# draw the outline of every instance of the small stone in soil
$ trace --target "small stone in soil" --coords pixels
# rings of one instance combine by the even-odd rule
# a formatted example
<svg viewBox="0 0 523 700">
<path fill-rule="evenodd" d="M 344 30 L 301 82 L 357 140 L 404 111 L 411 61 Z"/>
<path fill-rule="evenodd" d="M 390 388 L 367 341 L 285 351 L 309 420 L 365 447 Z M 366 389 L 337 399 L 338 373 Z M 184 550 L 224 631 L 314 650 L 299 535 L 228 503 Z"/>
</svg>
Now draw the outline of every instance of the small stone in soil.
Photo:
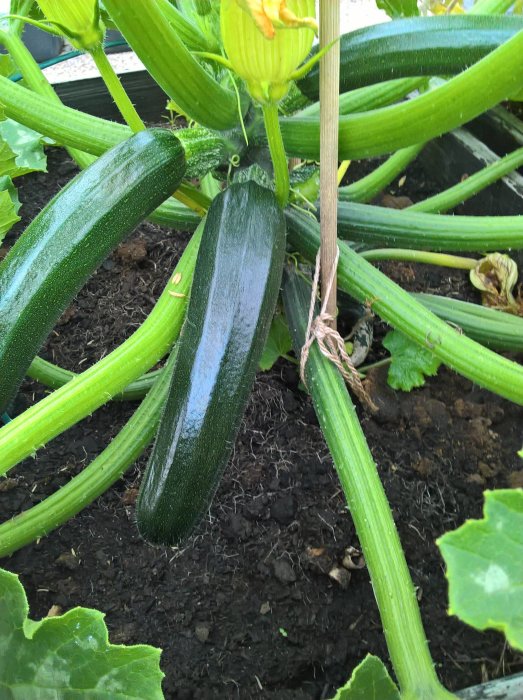
<svg viewBox="0 0 523 700">
<path fill-rule="evenodd" d="M 77 557 L 70 552 L 66 551 L 59 555 L 59 556 L 56 560 L 57 564 L 71 571 L 75 570 L 79 567 L 80 563 Z"/>
<path fill-rule="evenodd" d="M 272 563 L 273 571 L 275 576 L 280 582 L 285 583 L 292 583 L 296 581 L 296 575 L 291 565 L 287 561 L 283 560 L 277 560 Z"/>
<path fill-rule="evenodd" d="M 208 639 L 210 634 L 210 627 L 206 624 L 200 623 L 195 626 L 195 636 L 201 643 L 205 643 Z"/>
</svg>

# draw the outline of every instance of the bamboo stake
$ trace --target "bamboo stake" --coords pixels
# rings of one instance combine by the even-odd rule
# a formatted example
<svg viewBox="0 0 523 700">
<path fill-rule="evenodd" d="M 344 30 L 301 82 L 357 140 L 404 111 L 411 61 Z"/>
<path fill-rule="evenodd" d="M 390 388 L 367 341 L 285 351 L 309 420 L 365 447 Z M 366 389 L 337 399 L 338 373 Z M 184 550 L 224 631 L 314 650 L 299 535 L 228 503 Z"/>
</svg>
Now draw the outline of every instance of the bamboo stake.
<svg viewBox="0 0 523 700">
<path fill-rule="evenodd" d="M 326 293 L 333 268 L 336 263 L 337 245 L 337 193 L 338 145 L 339 83 L 340 46 L 337 41 L 320 60 L 320 198 L 321 218 L 320 222 L 321 240 L 321 284 L 323 293 Z M 339 0 L 320 0 L 320 48 L 325 47 L 340 35 L 340 9 Z M 336 283 L 333 283 L 327 304 L 326 311 L 335 319 L 337 310 Z M 334 320 L 331 327 L 336 328 L 336 321 Z"/>
</svg>

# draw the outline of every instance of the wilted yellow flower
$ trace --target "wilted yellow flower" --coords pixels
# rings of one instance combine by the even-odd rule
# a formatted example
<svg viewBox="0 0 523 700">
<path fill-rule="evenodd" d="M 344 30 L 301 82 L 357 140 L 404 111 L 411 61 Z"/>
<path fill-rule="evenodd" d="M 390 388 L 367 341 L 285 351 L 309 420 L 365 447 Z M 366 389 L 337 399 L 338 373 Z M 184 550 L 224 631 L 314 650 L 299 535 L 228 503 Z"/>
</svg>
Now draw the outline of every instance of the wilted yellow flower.
<svg viewBox="0 0 523 700">
<path fill-rule="evenodd" d="M 261 103 L 270 103 L 277 102 L 285 96 L 294 73 L 307 56 L 312 46 L 316 25 L 314 17 L 315 13 L 315 0 L 221 0 L 221 29 L 223 45 L 232 68 L 245 81 L 252 96 Z"/>
<path fill-rule="evenodd" d="M 103 27 L 100 21 L 98 0 L 36 0 L 48 22 L 57 26 L 69 39 L 76 48 L 89 51 L 103 42 Z"/>
</svg>

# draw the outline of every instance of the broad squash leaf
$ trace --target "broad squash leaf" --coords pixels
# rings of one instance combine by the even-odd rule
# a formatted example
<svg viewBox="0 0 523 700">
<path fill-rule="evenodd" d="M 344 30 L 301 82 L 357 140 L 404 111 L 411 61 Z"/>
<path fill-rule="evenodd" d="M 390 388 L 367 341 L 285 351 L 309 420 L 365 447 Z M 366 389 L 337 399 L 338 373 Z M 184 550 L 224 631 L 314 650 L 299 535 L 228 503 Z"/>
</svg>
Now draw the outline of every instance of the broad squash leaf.
<svg viewBox="0 0 523 700">
<path fill-rule="evenodd" d="M 439 359 L 429 350 L 414 343 L 399 331 L 394 330 L 388 333 L 383 340 L 383 345 L 391 354 L 391 362 L 388 374 L 388 384 L 395 389 L 400 389 L 407 392 L 416 387 L 424 386 L 426 376 L 436 376 L 440 363 Z"/>
<path fill-rule="evenodd" d="M 10 119 L 0 120 L 0 176 L 8 175 L 12 178 L 34 171 L 41 171 L 46 172 L 46 157 L 42 146 L 53 142 L 37 132 Z"/>
<path fill-rule="evenodd" d="M 378 8 L 385 11 L 392 19 L 414 16 L 420 15 L 417 4 L 417 0 L 376 0 L 376 4 Z"/>
<path fill-rule="evenodd" d="M 24 590 L 16 575 L 0 569 L 0 697 L 6 700 L 54 700 L 61 698 L 72 700 L 159 700 L 164 697 L 161 688 L 162 673 L 159 668 L 160 650 L 144 645 L 125 647 L 110 644 L 102 613 L 96 610 L 75 608 L 60 616 L 47 618 L 37 622 L 28 619 L 28 605 Z"/>
<path fill-rule="evenodd" d="M 289 331 L 283 316 L 280 312 L 274 316 L 262 356 L 259 363 L 260 369 L 264 371 L 270 370 L 280 356 L 286 355 L 292 348 L 292 343 Z"/>
<path fill-rule="evenodd" d="M 0 177 L 0 244 L 5 235 L 16 222 L 20 220 L 18 213 L 20 205 L 16 189 L 9 177 L 5 176 Z"/>
<path fill-rule="evenodd" d="M 6 77 L 10 75 L 15 71 L 15 67 L 9 55 L 7 54 L 0 54 L 0 75 Z"/>
<path fill-rule="evenodd" d="M 400 694 L 396 686 L 390 677 L 386 668 L 380 659 L 373 655 L 367 655 L 365 659 L 357 666 L 348 682 L 341 688 L 337 692 L 335 696 L 332 700 L 400 700 Z"/>
<path fill-rule="evenodd" d="M 449 584 L 449 613 L 457 616 L 468 624 L 480 630 L 491 628 L 504 632 L 509 643 L 513 648 L 523 649 L 523 489 L 485 491 L 484 518 L 480 520 L 470 520 L 454 531 L 445 534 L 436 541 L 447 564 L 447 577 Z"/>
</svg>

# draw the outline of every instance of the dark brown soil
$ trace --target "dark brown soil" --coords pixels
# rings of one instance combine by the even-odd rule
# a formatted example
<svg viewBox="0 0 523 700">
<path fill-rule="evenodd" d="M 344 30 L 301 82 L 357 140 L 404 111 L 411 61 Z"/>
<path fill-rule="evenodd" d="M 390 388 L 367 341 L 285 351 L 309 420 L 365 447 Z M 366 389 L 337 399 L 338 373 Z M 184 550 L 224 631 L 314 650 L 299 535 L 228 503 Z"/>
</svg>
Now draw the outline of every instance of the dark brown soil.
<svg viewBox="0 0 523 700">
<path fill-rule="evenodd" d="M 167 699 L 241 698 L 328 699 L 368 652 L 388 658 L 367 570 L 354 570 L 346 588 L 328 576 L 333 566 L 341 566 L 345 549 L 359 544 L 309 398 L 298 389 L 298 377 L 292 364 L 280 362 L 271 372 L 259 375 L 230 463 L 209 514 L 196 535 L 183 550 L 150 547 L 139 538 L 134 520 L 134 503 L 146 457 L 90 508 L 49 536 L 0 563 L 20 575 L 28 593 L 33 618 L 43 616 L 55 604 L 65 610 L 78 604 L 103 609 L 113 643 L 148 643 L 163 648 L 164 691 Z M 453 690 L 523 669 L 523 658 L 506 648 L 501 634 L 476 632 L 445 613 L 447 600 L 443 563 L 434 541 L 440 534 L 482 514 L 483 489 L 516 485 L 521 463 L 515 454 L 522 444 L 523 410 L 477 388 L 444 368 L 425 388 L 405 395 L 388 390 L 383 370 L 372 374 L 368 387 L 381 409 L 373 419 L 362 413 L 363 426 L 389 496 L 419 598 L 430 647 L 443 681 Z M 146 317 L 179 256 L 188 236 L 143 224 L 131 240 L 137 245 L 121 247 L 102 267 L 78 297 L 51 338 L 43 355 L 71 369 L 85 368 L 116 346 Z M 116 403 L 103 408 L 10 472 L 9 490 L 0 492 L 0 517 L 5 518 L 40 501 L 88 464 L 107 444 L 131 414 L 136 405 Z M 74 171 L 72 164 L 56 151 L 49 157 L 52 176 L 34 175 L 26 177 L 20 190 L 26 216 L 32 217 Z M 386 271 L 411 288 L 463 295 L 467 287 L 464 275 L 411 266 L 387 267 Z M 27 382 L 17 409 L 43 396 L 42 387 Z M 405 192 L 413 198 L 427 187 L 420 181 Z M 420 175 L 409 170 L 408 184 Z"/>
</svg>

